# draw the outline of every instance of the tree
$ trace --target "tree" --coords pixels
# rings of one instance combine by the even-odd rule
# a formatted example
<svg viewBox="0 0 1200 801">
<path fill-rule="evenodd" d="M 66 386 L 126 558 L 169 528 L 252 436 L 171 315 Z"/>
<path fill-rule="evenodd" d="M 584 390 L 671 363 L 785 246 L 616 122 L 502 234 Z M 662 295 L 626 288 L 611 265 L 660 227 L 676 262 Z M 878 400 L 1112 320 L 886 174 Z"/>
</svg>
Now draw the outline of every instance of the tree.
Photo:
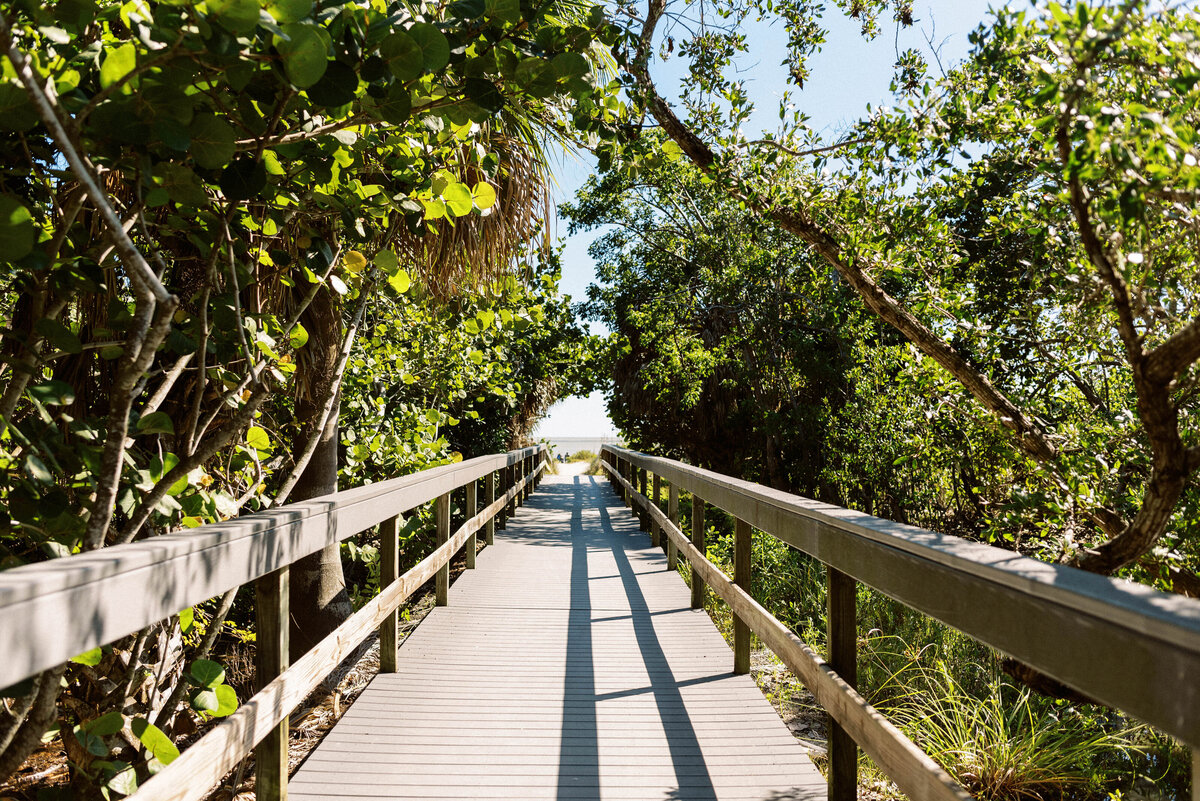
<svg viewBox="0 0 1200 801">
<path fill-rule="evenodd" d="M 121 3 L 66 0 L 52 8 L 25 0 L 0 12 L 0 40 L 6 55 L 0 92 L 0 261 L 4 263 L 0 491 L 8 515 L 0 538 L 6 565 L 96 548 L 213 521 L 326 487 L 335 431 L 339 381 L 368 307 L 383 292 L 404 292 L 411 277 L 429 276 L 434 285 L 507 269 L 505 258 L 531 229 L 529 152 L 498 120 L 558 119 L 567 106 L 584 115 L 610 93 L 589 62 L 593 43 L 610 34 L 602 14 L 562 15 L 555 7 L 469 1 L 419 9 L 382 0 L 354 5 L 306 0 Z M 70 717 L 86 727 L 69 737 L 78 792 L 127 791 L 146 762 L 108 724 L 172 727 L 181 700 L 207 718 L 230 710 L 188 690 L 183 675 L 212 646 L 211 637 L 185 648 L 186 616 L 152 628 L 86 660 L 91 670 L 58 668 L 35 680 L 0 731 L 0 777 L 15 770 L 55 716 L 61 676 L 67 676 Z M 96 683 L 130 670 L 126 662 L 153 666 L 166 686 L 130 686 L 125 695 L 100 692 Z M 88 733 L 113 746 L 120 759 L 99 759 Z M 482 263 L 472 263 L 463 242 L 490 242 Z M 233 595 L 215 608 L 207 630 L 219 630 Z"/>
<path fill-rule="evenodd" d="M 1163 539 L 1200 462 L 1193 423 L 1195 363 L 1200 354 L 1200 319 L 1194 306 L 1195 197 L 1195 16 L 1177 10 L 1148 14 L 1141 3 L 1094 9 L 1080 3 L 1072 14 L 1051 3 L 1045 17 L 999 11 L 996 23 L 977 34 L 977 50 L 968 65 L 939 82 L 926 82 L 915 54 L 902 55 L 897 87 L 914 95 L 911 112 L 875 115 L 833 145 L 814 140 L 799 115 L 777 136 L 751 142 L 739 130 L 749 111 L 744 90 L 723 73 L 748 45 L 739 31 L 701 25 L 683 50 L 694 58 L 684 97 L 686 120 L 657 92 L 649 70 L 657 32 L 668 7 L 662 0 L 652 0 L 640 28 L 627 31 L 622 61 L 639 104 L 687 158 L 733 197 L 805 243 L 852 287 L 867 307 L 953 377 L 987 413 L 1008 430 L 1024 456 L 1037 465 L 1043 485 L 1072 519 L 1063 532 L 1068 560 L 1081 568 L 1108 573 L 1139 562 Z M 1020 154 L 1037 177 L 1025 187 L 1023 214 L 1008 222 L 1050 235 L 1054 258 L 1028 267 L 1052 302 L 1037 324 L 1050 326 L 1056 317 L 1094 326 L 1088 347 L 1104 354 L 1113 340 L 1134 399 L 1130 420 L 1120 405 L 1109 409 L 1109 430 L 1140 454 L 1135 463 L 1112 467 L 1096 487 L 1072 429 L 1039 416 L 1025 386 L 975 361 L 954 340 L 954 331 L 971 316 L 969 297 L 945 310 L 939 303 L 938 277 L 968 256 L 946 220 L 926 215 L 929 195 L 904 191 L 915 175 L 928 183 L 955 183 L 960 150 L 978 141 L 985 153 Z M 723 8 L 722 25 L 755 12 L 778 12 L 790 34 L 789 72 L 795 82 L 808 79 L 804 59 L 822 39 L 817 10 L 804 3 Z M 892 276 L 909 276 L 934 288 L 905 300 L 887 287 Z M 886 6 L 878 2 L 848 4 L 870 34 Z M 608 152 L 611 161 L 643 159 L 638 140 Z M 830 151 L 849 162 L 852 172 L 820 173 Z M 893 10 L 900 24 L 911 23 L 911 8 L 899 2 Z M 1078 287 L 1099 289 L 1080 301 Z M 1046 361 L 1069 362 L 1064 352 Z"/>
</svg>

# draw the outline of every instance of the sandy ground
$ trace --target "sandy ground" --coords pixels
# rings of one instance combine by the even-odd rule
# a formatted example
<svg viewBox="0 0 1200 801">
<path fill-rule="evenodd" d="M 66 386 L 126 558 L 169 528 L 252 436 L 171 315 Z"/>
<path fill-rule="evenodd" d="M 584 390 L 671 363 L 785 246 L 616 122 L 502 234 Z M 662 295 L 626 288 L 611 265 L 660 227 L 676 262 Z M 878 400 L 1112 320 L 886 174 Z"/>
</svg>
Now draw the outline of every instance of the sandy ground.
<svg viewBox="0 0 1200 801">
<path fill-rule="evenodd" d="M 589 466 L 589 462 L 585 461 L 578 461 L 559 464 L 556 464 L 557 470 L 557 475 L 570 476 L 581 475 L 585 474 Z"/>
</svg>

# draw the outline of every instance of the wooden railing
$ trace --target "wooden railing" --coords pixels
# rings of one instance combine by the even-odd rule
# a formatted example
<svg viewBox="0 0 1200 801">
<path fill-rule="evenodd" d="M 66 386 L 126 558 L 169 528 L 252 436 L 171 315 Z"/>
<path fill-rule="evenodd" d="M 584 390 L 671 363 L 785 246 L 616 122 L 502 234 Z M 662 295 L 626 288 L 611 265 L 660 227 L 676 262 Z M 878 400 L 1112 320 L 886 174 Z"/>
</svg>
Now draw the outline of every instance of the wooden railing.
<svg viewBox="0 0 1200 801">
<path fill-rule="evenodd" d="M 1094 700 L 1124 711 L 1181 740 L 1193 749 L 1193 775 L 1200 746 L 1200 602 L 1132 583 L 1026 558 L 1014 553 L 814 501 L 663 458 L 605 445 L 601 461 L 615 488 L 639 516 L 656 545 L 665 533 L 668 562 L 673 568 L 681 552 L 692 568 L 692 607 L 703 608 L 706 586 L 727 603 L 735 616 L 734 670 L 748 672 L 751 630 L 802 680 L 830 717 L 830 799 L 856 799 L 857 750 L 860 746 L 910 799 L 965 800 L 971 797 L 939 766 L 856 693 L 856 580 L 1039 670 Z M 751 537 L 756 529 L 824 562 L 828 575 L 828 662 L 754 600 L 750 592 Z M 705 557 L 705 506 L 718 506 L 736 519 L 733 579 Z M 692 495 L 691 540 L 679 528 L 679 491 Z M 658 502 L 663 482 L 670 487 L 665 514 Z M 646 495 L 649 474 L 653 500 Z M 1192 801 L 1200 797 L 1194 780 Z"/>
<path fill-rule="evenodd" d="M 373 632 L 380 631 L 380 671 L 396 670 L 397 610 L 427 580 L 436 577 L 436 604 L 447 604 L 450 561 L 465 544 L 467 568 L 474 567 L 477 532 L 484 530 L 487 544 L 533 489 L 545 466 L 544 445 L 502 454 L 486 456 L 200 528 L 0 572 L 0 687 L 12 685 L 88 650 L 116 640 L 241 585 L 253 583 L 256 591 L 258 692 L 142 786 L 133 797 L 139 801 L 201 799 L 253 749 L 256 757 L 257 798 L 274 800 L 286 797 L 288 717 L 304 698 Z M 288 567 L 297 560 L 381 524 L 381 592 L 294 664 L 288 665 Z M 399 515 L 434 500 L 438 548 L 401 577 L 399 573 Z M 466 523 L 450 533 L 450 494 L 465 487 Z"/>
</svg>

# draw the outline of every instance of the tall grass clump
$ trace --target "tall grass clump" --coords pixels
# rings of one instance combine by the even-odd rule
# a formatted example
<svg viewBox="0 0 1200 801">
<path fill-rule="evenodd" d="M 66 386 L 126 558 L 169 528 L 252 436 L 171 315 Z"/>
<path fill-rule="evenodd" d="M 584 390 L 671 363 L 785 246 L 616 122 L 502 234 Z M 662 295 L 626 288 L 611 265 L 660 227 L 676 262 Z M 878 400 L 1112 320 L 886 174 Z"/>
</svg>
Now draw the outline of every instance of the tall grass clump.
<svg viewBox="0 0 1200 801">
<path fill-rule="evenodd" d="M 967 690 L 943 660 L 937 658 L 928 665 L 917 659 L 893 677 L 892 688 L 904 688 L 880 706 L 890 719 L 980 801 L 1041 801 L 1104 798 L 1112 775 L 1103 767 L 1119 754 L 1127 762 L 1140 748 L 1137 741 L 1141 727 L 1122 726 L 1114 730 L 1076 707 L 1057 703 L 992 676 L 981 689 Z"/>
</svg>

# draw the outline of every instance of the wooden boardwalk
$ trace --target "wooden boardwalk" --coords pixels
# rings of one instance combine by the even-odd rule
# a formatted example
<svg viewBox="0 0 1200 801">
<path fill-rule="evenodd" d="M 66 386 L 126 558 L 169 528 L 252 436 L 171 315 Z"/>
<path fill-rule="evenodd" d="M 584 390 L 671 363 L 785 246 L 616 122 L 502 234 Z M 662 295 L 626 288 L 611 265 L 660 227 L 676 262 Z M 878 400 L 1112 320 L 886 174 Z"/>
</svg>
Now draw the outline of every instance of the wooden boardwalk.
<svg viewBox="0 0 1200 801">
<path fill-rule="evenodd" d="M 435 609 L 402 644 L 396 674 L 379 674 L 292 778 L 289 796 L 295 801 L 347 799 L 629 799 L 633 801 L 736 799 L 763 801 L 826 798 L 827 785 L 749 676 L 731 674 L 732 653 L 705 613 L 689 608 L 689 590 L 601 478 L 549 476 L 478 559 L 478 569 L 464 573 L 450 589 L 449 606 Z"/>
</svg>

